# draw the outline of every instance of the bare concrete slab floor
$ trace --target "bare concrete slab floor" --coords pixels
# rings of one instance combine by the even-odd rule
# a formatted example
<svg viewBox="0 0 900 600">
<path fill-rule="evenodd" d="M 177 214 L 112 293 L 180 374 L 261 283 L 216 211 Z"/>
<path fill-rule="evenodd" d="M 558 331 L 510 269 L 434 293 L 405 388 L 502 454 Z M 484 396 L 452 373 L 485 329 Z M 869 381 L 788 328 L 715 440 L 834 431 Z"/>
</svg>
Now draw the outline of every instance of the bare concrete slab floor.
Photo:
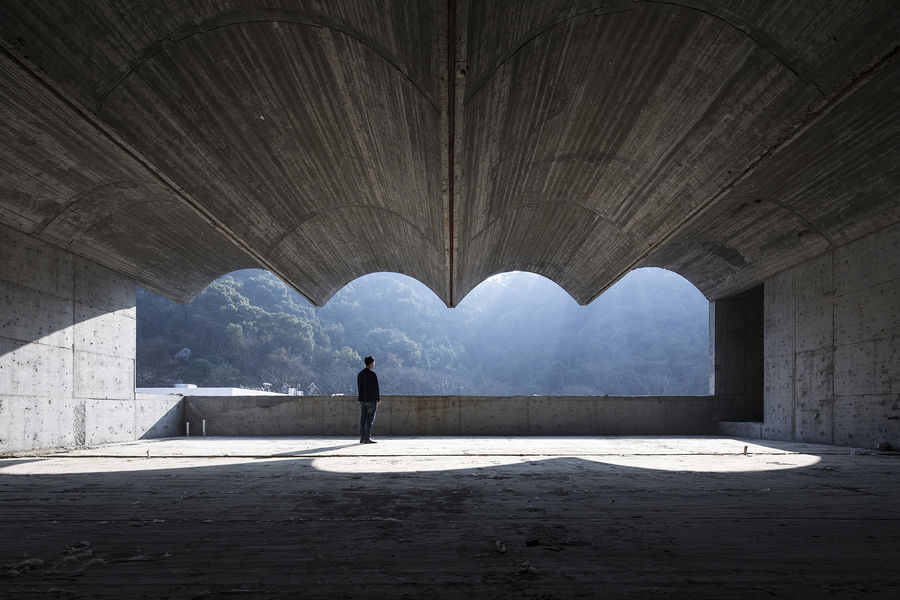
<svg viewBox="0 0 900 600">
<path fill-rule="evenodd" d="M 151 440 L 50 455 L 0 459 L 0 596 L 7 598 L 597 598 L 900 598 L 900 458 L 894 454 L 864 453 L 841 447 L 732 439 L 730 438 L 403 438 L 362 446 L 347 438 L 204 438 Z"/>
</svg>

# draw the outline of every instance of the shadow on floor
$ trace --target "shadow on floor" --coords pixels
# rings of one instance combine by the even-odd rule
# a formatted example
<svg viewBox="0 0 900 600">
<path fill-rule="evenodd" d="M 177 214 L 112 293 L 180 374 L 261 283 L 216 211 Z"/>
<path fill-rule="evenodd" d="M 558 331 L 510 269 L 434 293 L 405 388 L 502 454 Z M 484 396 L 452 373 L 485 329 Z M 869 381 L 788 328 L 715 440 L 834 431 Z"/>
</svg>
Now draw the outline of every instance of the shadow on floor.
<svg viewBox="0 0 900 600">
<path fill-rule="evenodd" d="M 676 454 L 666 469 L 623 466 L 581 457 L 522 458 L 508 464 L 485 464 L 497 458 L 356 456 L 255 459 L 216 457 L 207 459 L 59 458 L 61 468 L 91 470 L 83 473 L 14 474 L 25 462 L 0 461 L 0 582 L 11 598 L 189 598 L 248 597 L 361 598 L 588 597 L 645 598 L 662 594 L 669 598 L 863 597 L 900 597 L 900 576 L 893 559 L 900 540 L 900 463 L 894 457 L 824 454 L 807 467 L 734 473 L 678 470 Z M 758 460 L 786 461 L 784 457 L 769 455 Z"/>
</svg>

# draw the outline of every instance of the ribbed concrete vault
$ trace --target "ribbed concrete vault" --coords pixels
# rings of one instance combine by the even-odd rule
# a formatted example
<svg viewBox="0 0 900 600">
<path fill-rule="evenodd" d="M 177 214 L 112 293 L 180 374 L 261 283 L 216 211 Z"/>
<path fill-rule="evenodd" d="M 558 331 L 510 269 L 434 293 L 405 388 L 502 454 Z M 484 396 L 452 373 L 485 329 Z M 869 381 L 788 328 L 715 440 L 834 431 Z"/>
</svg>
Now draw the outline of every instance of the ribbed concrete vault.
<svg viewBox="0 0 900 600">
<path fill-rule="evenodd" d="M 222 273 L 254 265 L 270 269 L 318 305 L 355 277 L 375 271 L 397 271 L 420 279 L 451 307 L 494 272 L 533 271 L 556 281 L 580 303 L 588 303 L 632 268 L 657 265 L 681 273 L 712 299 L 740 292 L 793 265 L 900 221 L 898 142 L 900 3 L 892 1 L 545 1 L 495 2 L 214 0 L 186 4 L 173 0 L 59 3 L 8 0 L 0 4 L 0 164 L 0 222 L 102 264 L 170 297 L 187 301 Z"/>
</svg>

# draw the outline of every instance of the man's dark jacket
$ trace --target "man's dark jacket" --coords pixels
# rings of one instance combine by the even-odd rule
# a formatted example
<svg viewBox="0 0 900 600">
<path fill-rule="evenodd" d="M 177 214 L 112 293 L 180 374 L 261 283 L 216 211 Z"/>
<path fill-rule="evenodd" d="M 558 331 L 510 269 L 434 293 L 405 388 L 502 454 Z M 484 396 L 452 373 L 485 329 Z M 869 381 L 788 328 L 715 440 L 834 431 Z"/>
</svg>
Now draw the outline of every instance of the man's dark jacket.
<svg viewBox="0 0 900 600">
<path fill-rule="evenodd" d="M 369 368 L 365 368 L 359 372 L 357 377 L 358 389 L 358 398 L 359 402 L 370 404 L 374 404 L 380 401 L 380 394 L 378 381 L 376 373 Z"/>
</svg>

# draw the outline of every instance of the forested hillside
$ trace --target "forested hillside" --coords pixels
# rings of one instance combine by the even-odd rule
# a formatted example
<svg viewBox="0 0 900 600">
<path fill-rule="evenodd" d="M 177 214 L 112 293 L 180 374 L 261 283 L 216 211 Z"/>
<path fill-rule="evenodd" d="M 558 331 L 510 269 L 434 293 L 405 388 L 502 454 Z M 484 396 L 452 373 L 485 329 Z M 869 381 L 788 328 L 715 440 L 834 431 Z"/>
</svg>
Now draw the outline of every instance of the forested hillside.
<svg viewBox="0 0 900 600">
<path fill-rule="evenodd" d="M 313 383 L 320 394 L 355 393 L 355 376 L 366 353 L 374 356 L 383 394 L 578 395 L 706 394 L 708 385 L 708 303 L 692 285 L 675 274 L 658 269 L 635 270 L 587 307 L 578 306 L 563 290 L 548 280 L 528 273 L 506 274 L 488 280 L 468 295 L 457 308 L 447 309 L 429 289 L 409 277 L 385 273 L 369 275 L 347 285 L 322 308 L 314 308 L 274 276 L 262 270 L 237 271 L 214 282 L 190 304 L 179 304 L 142 289 L 138 289 L 138 386 L 166 386 L 179 382 L 210 386 L 259 387 L 267 381 L 275 392 L 292 387 L 306 390 Z"/>
</svg>

